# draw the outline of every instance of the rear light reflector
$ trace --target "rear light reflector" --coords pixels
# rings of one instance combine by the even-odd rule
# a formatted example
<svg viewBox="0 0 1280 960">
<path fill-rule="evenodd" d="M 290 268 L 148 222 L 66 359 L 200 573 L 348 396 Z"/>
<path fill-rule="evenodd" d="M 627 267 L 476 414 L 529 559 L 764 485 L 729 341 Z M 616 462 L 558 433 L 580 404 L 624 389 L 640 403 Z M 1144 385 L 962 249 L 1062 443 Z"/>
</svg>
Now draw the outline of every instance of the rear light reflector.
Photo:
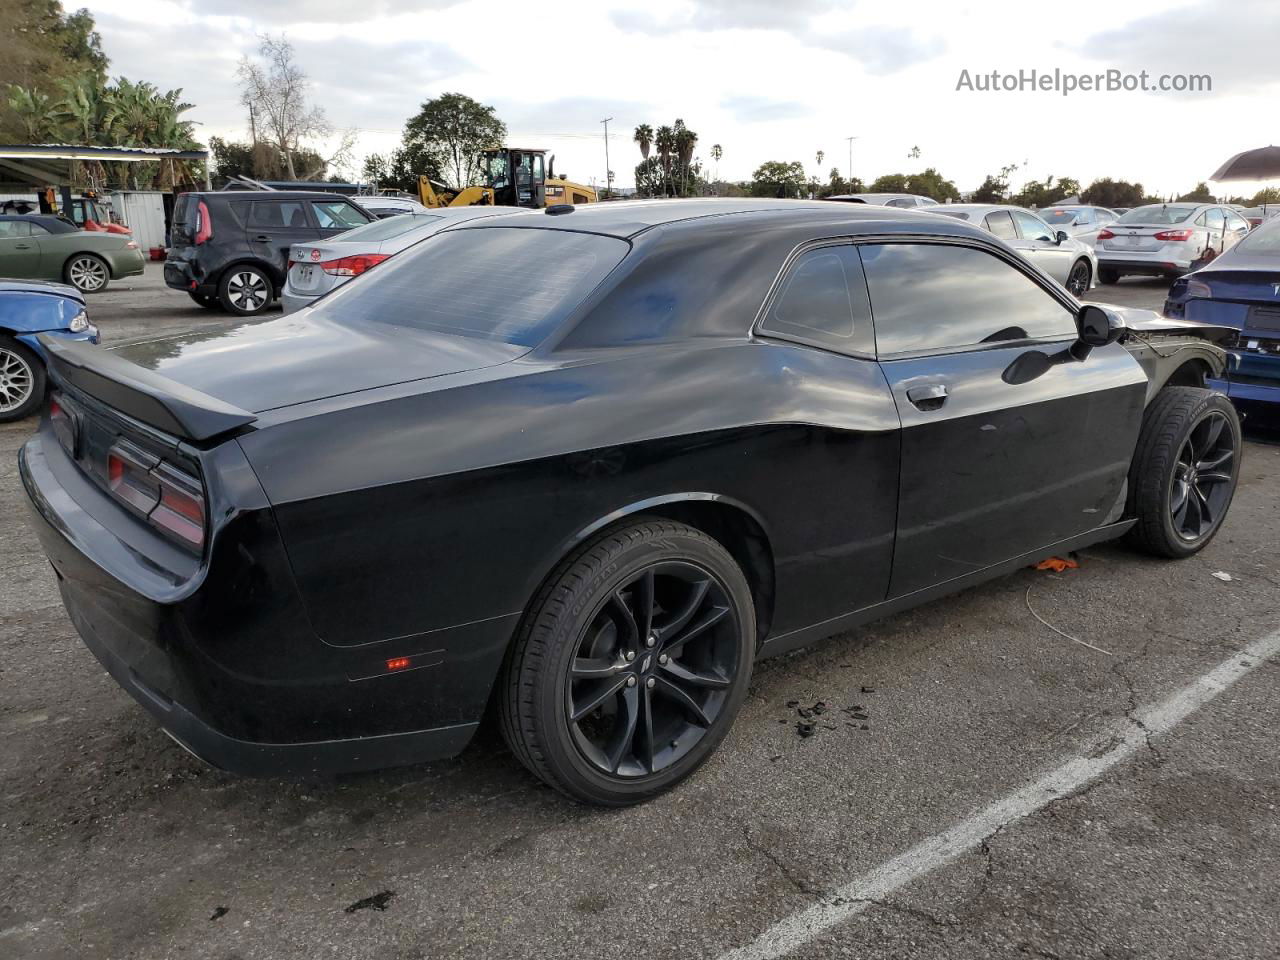
<svg viewBox="0 0 1280 960">
<path fill-rule="evenodd" d="M 1172 230 L 1158 232 L 1154 235 L 1154 239 L 1162 241 L 1169 241 L 1184 242 L 1193 236 L 1193 230 Z"/>
<path fill-rule="evenodd" d="M 212 226 L 208 207 L 204 201 L 200 200 L 197 207 L 196 228 L 194 238 L 194 244 L 201 245 L 210 240 L 212 235 Z"/>
<path fill-rule="evenodd" d="M 75 460 L 78 456 L 78 427 L 76 415 L 66 406 L 61 394 L 54 393 L 50 395 L 49 408 L 49 415 L 51 426 L 63 449 Z"/>
<path fill-rule="evenodd" d="M 126 248 L 131 249 L 138 249 L 139 247 L 138 243 L 131 240 L 126 242 Z"/>
<path fill-rule="evenodd" d="M 186 545 L 197 549 L 203 546 L 205 537 L 205 499 L 203 489 L 198 479 L 123 440 L 111 446 L 107 458 L 107 483 L 109 491 L 115 498 L 146 518 L 155 527 Z"/>
<path fill-rule="evenodd" d="M 390 254 L 365 254 L 345 257 L 334 260 L 325 261 L 318 264 L 326 274 L 337 276 L 356 276 L 389 258 Z"/>
<path fill-rule="evenodd" d="M 1108 229 L 1104 229 L 1100 230 L 1097 236 L 1098 240 L 1102 240 L 1111 239 L 1115 237 L 1114 233 Z"/>
<path fill-rule="evenodd" d="M 1191 279 L 1187 279 L 1185 286 L 1185 296 L 1188 298 L 1203 298 L 1208 299 L 1212 297 L 1212 290 L 1209 284 L 1199 280 Z"/>
<path fill-rule="evenodd" d="M 389 658 L 386 662 L 387 671 L 394 671 L 408 668 L 410 664 L 410 658 L 406 657 Z"/>
</svg>

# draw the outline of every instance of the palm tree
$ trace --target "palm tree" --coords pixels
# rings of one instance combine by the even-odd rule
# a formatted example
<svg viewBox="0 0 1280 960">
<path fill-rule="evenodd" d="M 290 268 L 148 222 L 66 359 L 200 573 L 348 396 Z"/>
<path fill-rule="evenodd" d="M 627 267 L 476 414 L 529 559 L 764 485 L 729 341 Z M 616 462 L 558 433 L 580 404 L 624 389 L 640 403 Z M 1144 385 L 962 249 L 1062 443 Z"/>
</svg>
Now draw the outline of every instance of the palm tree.
<svg viewBox="0 0 1280 960">
<path fill-rule="evenodd" d="M 816 163 L 819 168 L 821 168 L 825 155 L 823 150 L 819 149 L 816 154 Z"/>
<path fill-rule="evenodd" d="M 658 156 L 663 172 L 664 195 L 670 195 L 669 190 L 671 179 L 671 164 L 672 156 L 676 149 L 675 134 L 671 127 L 665 125 L 658 128 L 655 134 L 654 143 L 658 152 Z"/>
<path fill-rule="evenodd" d="M 689 193 L 689 176 L 693 153 L 698 138 L 696 133 L 686 127 L 682 119 L 676 119 L 674 127 L 675 149 L 679 163 L 679 168 L 681 176 L 681 195 Z"/>
<path fill-rule="evenodd" d="M 643 160 L 648 160 L 650 153 L 650 149 L 654 139 L 654 132 L 651 126 L 647 124 L 641 124 L 636 127 L 634 133 L 634 140 L 639 146 Z"/>
<path fill-rule="evenodd" d="M 53 103 L 49 96 L 37 90 L 14 84 L 9 86 L 8 106 L 18 118 L 27 143 L 37 143 L 47 142 L 54 134 L 58 125 Z"/>
</svg>

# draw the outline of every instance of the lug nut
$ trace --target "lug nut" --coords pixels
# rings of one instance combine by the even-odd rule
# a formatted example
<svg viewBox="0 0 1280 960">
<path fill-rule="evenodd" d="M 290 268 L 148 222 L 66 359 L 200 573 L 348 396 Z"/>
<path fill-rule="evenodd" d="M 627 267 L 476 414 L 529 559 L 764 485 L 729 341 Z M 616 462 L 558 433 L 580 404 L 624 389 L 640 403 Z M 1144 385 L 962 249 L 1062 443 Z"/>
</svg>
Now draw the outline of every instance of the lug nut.
<svg viewBox="0 0 1280 960">
<path fill-rule="evenodd" d="M 634 676 L 630 676 L 627 678 L 626 685 L 629 687 L 634 687 L 637 682 L 637 678 Z"/>
<path fill-rule="evenodd" d="M 655 635 L 650 635 L 646 640 L 646 646 L 652 648 L 656 643 L 657 639 Z"/>
<path fill-rule="evenodd" d="M 636 657 L 635 651 L 629 650 L 625 652 L 625 660 L 628 662 L 632 662 Z"/>
<path fill-rule="evenodd" d="M 665 654 L 661 654 L 658 659 L 658 663 L 661 665 L 666 665 L 669 661 L 669 657 Z"/>
<path fill-rule="evenodd" d="M 655 678 L 651 677 L 646 680 L 646 687 L 649 689 L 653 689 L 656 684 Z"/>
</svg>

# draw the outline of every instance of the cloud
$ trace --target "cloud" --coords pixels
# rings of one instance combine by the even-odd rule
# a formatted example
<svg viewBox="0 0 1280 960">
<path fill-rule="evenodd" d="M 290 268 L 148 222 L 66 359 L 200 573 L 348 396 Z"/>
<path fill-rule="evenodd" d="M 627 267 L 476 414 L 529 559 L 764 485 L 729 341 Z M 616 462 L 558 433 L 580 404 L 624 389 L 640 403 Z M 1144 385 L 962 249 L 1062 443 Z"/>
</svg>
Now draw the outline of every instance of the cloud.
<svg viewBox="0 0 1280 960">
<path fill-rule="evenodd" d="M 773 122 L 800 118 L 811 115 L 813 111 L 812 107 L 808 104 L 792 100 L 776 100 L 764 97 L 748 96 L 733 96 L 720 101 L 720 106 L 731 114 L 734 120 L 741 123 Z"/>
<path fill-rule="evenodd" d="M 946 50 L 946 42 L 939 36 L 921 36 L 907 28 L 880 26 L 869 26 L 858 30 L 829 34 L 811 31 L 805 36 L 810 44 L 845 54 L 855 59 L 872 75 L 889 74 L 941 56 Z"/>
<path fill-rule="evenodd" d="M 786 4 L 773 0 L 695 0 L 682 13 L 664 17 L 642 10 L 613 11 L 610 16 L 615 25 L 624 31 L 661 35 L 678 30 L 711 31 L 733 29 L 779 29 L 790 32 L 807 17 L 827 12 L 835 6 L 834 0 L 791 0 Z"/>
<path fill-rule="evenodd" d="M 459 4 L 464 0 L 363 0 L 357 3 L 350 0 L 308 0 L 304 4 L 292 0 L 185 0 L 184 6 L 196 16 L 238 17 L 250 19 L 260 24 L 276 27 L 284 27 L 302 23 L 358 23 L 399 15 L 441 10 Z"/>
<path fill-rule="evenodd" d="M 511 130 L 558 135 L 573 131 L 584 137 L 595 136 L 584 131 L 603 131 L 600 121 L 606 117 L 611 117 L 611 140 L 617 135 L 625 134 L 628 140 L 633 127 L 644 122 L 655 124 L 662 121 L 655 118 L 658 108 L 648 102 L 586 97 L 562 97 L 547 101 L 534 101 L 499 98 L 492 99 L 498 114 Z"/>
<path fill-rule="evenodd" d="M 1253 94 L 1259 86 L 1280 82 L 1280 58 L 1276 54 L 1276 35 L 1280 28 L 1280 7 L 1272 0 L 1237 0 L 1230 4 L 1208 2 L 1167 11 L 1128 23 L 1121 29 L 1100 32 L 1067 47 L 1101 65 L 1134 72 L 1145 69 L 1154 74 L 1209 74 L 1213 79 L 1213 95 Z M 1203 97 L 1197 94 L 1182 94 L 1186 97 Z"/>
</svg>

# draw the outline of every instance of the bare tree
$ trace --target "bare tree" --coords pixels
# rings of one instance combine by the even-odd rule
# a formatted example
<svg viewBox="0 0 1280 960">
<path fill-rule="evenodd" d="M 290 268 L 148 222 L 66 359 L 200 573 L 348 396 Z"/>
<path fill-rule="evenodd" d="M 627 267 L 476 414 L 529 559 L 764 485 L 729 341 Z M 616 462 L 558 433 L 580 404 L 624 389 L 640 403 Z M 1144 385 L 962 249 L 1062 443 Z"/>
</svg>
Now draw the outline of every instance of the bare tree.
<svg viewBox="0 0 1280 960">
<path fill-rule="evenodd" d="M 289 179 L 298 179 L 294 158 L 304 140 L 330 136 L 332 127 L 321 107 L 307 104 L 311 81 L 296 63 L 292 43 L 282 34 L 278 39 L 264 33 L 260 38 L 258 60 L 242 57 L 238 69 L 242 103 L 249 109 L 256 139 L 267 143 L 280 152 Z"/>
</svg>

